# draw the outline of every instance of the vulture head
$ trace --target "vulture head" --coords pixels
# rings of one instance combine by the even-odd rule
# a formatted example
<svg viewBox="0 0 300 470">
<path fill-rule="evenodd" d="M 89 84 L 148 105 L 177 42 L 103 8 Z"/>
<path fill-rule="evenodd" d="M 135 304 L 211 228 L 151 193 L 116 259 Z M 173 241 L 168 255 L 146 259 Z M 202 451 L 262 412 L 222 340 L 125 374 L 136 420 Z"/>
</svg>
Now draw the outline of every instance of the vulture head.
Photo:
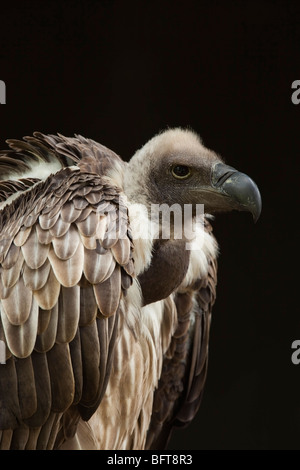
<svg viewBox="0 0 300 470">
<path fill-rule="evenodd" d="M 168 130 L 155 136 L 139 150 L 135 154 L 131 159 L 126 169 L 124 182 L 125 192 L 131 200 L 147 205 L 154 204 L 166 204 L 171 205 L 175 203 L 183 206 L 187 204 L 204 204 L 205 213 L 212 214 L 218 212 L 235 210 L 252 212 L 255 223 L 258 219 L 261 211 L 261 198 L 257 186 L 250 177 L 225 164 L 221 158 L 214 152 L 204 147 L 198 135 L 191 131 L 178 128 Z"/>
<path fill-rule="evenodd" d="M 213 235 L 209 214 L 232 210 L 249 211 L 256 222 L 261 210 L 261 198 L 256 184 L 246 175 L 225 164 L 217 154 L 206 148 L 194 132 L 177 128 L 168 130 L 154 137 L 126 163 L 111 150 L 101 144 L 78 135 L 70 138 L 59 135 L 45 135 L 37 132 L 21 140 L 8 140 L 9 148 L 0 153 L 0 449 L 161 449 L 166 448 L 173 428 L 187 426 L 199 410 L 206 378 L 209 337 L 212 308 L 216 297 L 218 245 Z M 190 218 L 196 226 L 191 243 L 194 249 L 187 249 L 185 237 L 175 237 L 173 230 L 168 237 L 139 237 L 137 226 L 150 223 L 152 205 L 171 207 L 175 205 L 184 211 L 187 205 L 191 206 Z M 198 218 L 197 207 L 204 204 L 204 212 Z M 136 211 L 136 205 L 145 207 L 145 212 Z"/>
</svg>

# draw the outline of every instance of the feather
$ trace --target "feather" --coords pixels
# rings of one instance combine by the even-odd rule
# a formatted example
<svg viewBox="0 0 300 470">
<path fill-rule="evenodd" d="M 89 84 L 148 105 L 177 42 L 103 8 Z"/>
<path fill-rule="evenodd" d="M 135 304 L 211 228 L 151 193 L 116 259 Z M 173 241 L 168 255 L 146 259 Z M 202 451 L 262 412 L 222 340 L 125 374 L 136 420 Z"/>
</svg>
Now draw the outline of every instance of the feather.
<svg viewBox="0 0 300 470">
<path fill-rule="evenodd" d="M 133 277 L 135 272 L 134 263 L 132 259 L 131 258 L 127 264 L 123 266 L 123 268 L 126 272 L 126 273 L 132 277 Z"/>
<path fill-rule="evenodd" d="M 78 209 L 77 209 L 80 213 L 79 217 L 76 220 L 76 222 L 81 222 L 85 220 L 93 210 L 93 208 L 92 206 L 88 206 L 83 209 L 84 210 Z"/>
<path fill-rule="evenodd" d="M 33 450 L 37 449 L 38 435 L 39 437 L 40 429 L 42 428 L 38 427 L 34 427 L 36 428 L 29 427 L 30 430 L 27 442 L 25 448 L 25 450 Z"/>
<path fill-rule="evenodd" d="M 50 244 L 53 239 L 53 236 L 49 230 L 45 230 L 40 227 L 41 226 L 37 224 L 36 227 L 36 229 L 38 240 L 41 244 L 46 245 Z"/>
<path fill-rule="evenodd" d="M 51 316 L 52 310 L 44 310 L 40 308 L 39 309 L 38 327 L 37 334 L 40 335 L 47 329 L 47 328 L 49 324 Z"/>
<path fill-rule="evenodd" d="M 19 246 L 15 245 L 15 243 L 12 243 L 10 248 L 5 258 L 2 263 L 2 268 L 6 270 L 7 270 L 13 267 L 14 264 L 16 263 L 19 256 L 20 249 Z"/>
<path fill-rule="evenodd" d="M 51 389 L 49 371 L 48 366 L 47 357 L 45 353 L 38 353 L 34 350 L 31 357 L 34 374 L 34 384 L 36 396 L 37 405 L 35 411 L 31 416 L 26 419 L 24 419 L 24 423 L 28 425 L 31 428 L 37 428 L 43 425 L 46 421 L 50 413 L 51 407 Z M 32 435 L 32 440 L 39 438 L 37 435 Z"/>
<path fill-rule="evenodd" d="M 120 266 L 116 265 L 114 270 L 110 277 L 108 277 L 105 281 L 100 283 L 93 286 L 97 304 L 101 312 L 104 316 L 108 316 L 113 315 L 116 311 L 118 307 L 121 291 L 121 283 Z"/>
<path fill-rule="evenodd" d="M 29 215 L 25 216 L 23 220 L 22 221 L 23 226 L 27 228 L 30 227 L 32 227 L 35 223 L 37 219 L 37 216 L 34 214 L 30 213 Z"/>
<path fill-rule="evenodd" d="M 94 295 L 92 286 L 88 284 L 86 287 L 80 287 L 80 313 L 79 326 L 85 326 L 91 323 L 95 320 L 97 313 L 97 304 Z"/>
<path fill-rule="evenodd" d="M 58 412 L 63 412 L 71 405 L 74 397 L 74 377 L 72 371 L 72 366 L 69 345 L 65 343 L 59 344 L 56 343 L 47 353 L 47 359 L 50 377 L 52 402 L 52 410 Z"/>
<path fill-rule="evenodd" d="M 32 302 L 32 296 L 31 292 L 24 284 L 23 278 L 21 277 L 12 290 L 10 296 L 5 299 L 2 299 L 1 304 L 1 315 L 3 310 L 6 315 L 8 321 L 13 325 L 19 325 L 24 324 L 27 320 L 31 312 Z"/>
<path fill-rule="evenodd" d="M 130 242 L 128 238 L 120 238 L 117 242 L 112 248 L 112 252 L 116 261 L 121 265 L 125 265 L 129 262 L 131 246 L 130 248 Z"/>
<path fill-rule="evenodd" d="M 58 303 L 50 310 L 42 312 L 40 308 L 39 318 L 44 315 L 47 314 L 48 323 L 46 327 L 37 335 L 34 349 L 40 353 L 49 351 L 54 345 L 56 340 L 57 333 L 58 315 Z"/>
<path fill-rule="evenodd" d="M 31 269 L 25 262 L 23 273 L 23 277 L 25 286 L 34 291 L 40 290 L 43 286 L 44 287 L 49 277 L 51 266 L 47 259 L 44 264 L 40 267 L 36 269 Z"/>
<path fill-rule="evenodd" d="M 58 281 L 62 286 L 67 287 L 71 287 L 75 285 L 79 282 L 82 275 L 83 268 L 84 254 L 84 250 L 83 246 L 80 242 L 73 256 L 66 260 L 62 260 L 57 257 L 53 249 L 50 249 L 49 254 L 49 259 L 54 272 L 56 277 Z"/>
<path fill-rule="evenodd" d="M 86 237 L 81 234 L 80 233 L 80 237 L 83 244 L 86 249 L 91 250 L 95 250 L 97 249 L 97 245 L 98 239 L 97 241 L 96 236 L 88 237 Z"/>
<path fill-rule="evenodd" d="M 95 212 L 91 212 L 86 219 L 82 221 L 78 221 L 78 220 L 75 222 L 77 226 L 79 231 L 83 236 L 88 237 L 94 236 L 96 233 L 97 228 L 98 224 L 98 217 L 96 213 Z"/>
<path fill-rule="evenodd" d="M 60 215 L 58 211 L 57 214 L 51 218 L 47 215 L 49 214 L 41 214 L 39 217 L 39 223 L 40 227 L 44 230 L 48 230 L 54 226 L 58 219 Z"/>
<path fill-rule="evenodd" d="M 10 449 L 13 432 L 13 430 L 12 429 L 9 429 L 1 431 L 1 435 L 0 450 L 8 450 Z"/>
<path fill-rule="evenodd" d="M 100 348 L 96 323 L 95 321 L 88 325 L 80 328 L 80 336 L 82 355 L 82 367 L 83 381 L 81 405 L 85 407 L 93 406 L 97 398 L 98 392 L 98 387 L 100 379 L 100 373 L 99 369 L 100 361 Z"/>
<path fill-rule="evenodd" d="M 86 199 L 78 198 L 80 197 L 76 197 L 72 199 L 72 201 L 74 205 L 75 209 L 77 209 L 81 211 L 85 209 L 88 205 L 88 201 Z M 78 222 L 78 219 L 77 220 Z"/>
<path fill-rule="evenodd" d="M 7 344 L 9 348 L 14 355 L 19 358 L 24 358 L 30 355 L 33 349 L 37 332 L 38 318 L 38 305 L 34 298 L 32 300 L 31 309 L 27 320 L 22 323 L 18 324 L 12 324 L 1 308 L 1 317 L 6 339 L 7 339 Z M 17 316 L 10 315 L 16 321 Z"/>
<path fill-rule="evenodd" d="M 86 195 L 86 200 L 91 204 L 96 205 L 102 200 L 103 194 L 103 193 L 99 191 L 100 192 L 97 192 L 93 191 Z"/>
<path fill-rule="evenodd" d="M 65 222 L 59 217 L 55 223 L 49 230 L 52 236 L 53 235 L 55 237 L 61 237 L 68 233 L 68 231 L 70 227 L 70 223 L 66 222 Z"/>
<path fill-rule="evenodd" d="M 32 230 L 29 236 L 26 241 L 21 247 L 22 253 L 24 257 L 26 264 L 32 269 L 36 269 L 42 266 L 45 262 L 47 258 L 49 251 L 50 245 L 44 245 L 39 243 L 38 239 L 37 230 Z"/>
<path fill-rule="evenodd" d="M 123 290 L 126 291 L 127 291 L 132 284 L 132 277 L 126 273 L 122 266 L 121 273 L 121 285 Z"/>
<path fill-rule="evenodd" d="M 116 210 L 114 206 L 112 206 L 110 211 L 107 216 L 106 224 L 107 226 L 106 230 L 105 235 L 101 244 L 105 249 L 108 249 L 112 247 L 117 243 L 119 234 L 118 233 L 118 221 L 116 220 L 117 216 L 117 214 Z"/>
<path fill-rule="evenodd" d="M 70 202 L 65 203 L 61 209 L 61 211 L 60 216 L 62 221 L 70 224 L 76 221 L 78 218 L 82 213 L 81 209 L 76 209 L 72 201 L 68 201 Z"/>
<path fill-rule="evenodd" d="M 15 362 L 13 357 L 6 362 L 5 367 L 1 366 L 0 382 L 1 398 L 0 428 L 1 429 L 15 429 L 17 425 L 21 420 L 21 413 L 19 405 L 18 393 L 17 380 L 17 376 L 15 366 Z M 2 432 L 1 446 L 4 446 L 4 442 L 6 442 L 7 436 L 4 436 Z"/>
<path fill-rule="evenodd" d="M 76 333 L 79 320 L 80 312 L 80 286 L 74 286 L 69 288 L 63 287 L 61 288 L 61 292 L 59 297 L 58 308 L 59 313 L 58 317 L 57 332 L 56 343 L 68 343 L 72 341 Z"/>
<path fill-rule="evenodd" d="M 13 265 L 8 269 L 2 269 L 1 277 L 3 286 L 4 287 L 10 288 L 14 286 L 17 282 L 20 276 L 23 265 L 24 259 L 21 253 L 19 253 L 19 256 L 16 261 L 14 265 Z M 11 251 L 9 250 L 8 254 Z"/>
<path fill-rule="evenodd" d="M 51 268 L 47 282 L 43 287 L 38 290 L 34 291 L 34 296 L 40 308 L 44 310 L 51 310 L 57 303 L 61 285 L 58 281 L 52 269 Z"/>
<path fill-rule="evenodd" d="M 59 238 L 54 238 L 52 242 L 53 248 L 56 256 L 62 260 L 66 260 L 74 256 L 80 242 L 80 238 L 78 232 L 73 225 L 69 226 L 67 232 Z"/>
<path fill-rule="evenodd" d="M 60 419 L 61 415 L 62 414 L 58 414 L 51 412 L 49 416 L 41 429 L 38 437 L 37 446 L 39 450 L 52 450 L 54 444 L 53 439 L 49 439 L 52 433 L 54 427 L 55 430 L 55 436 L 57 432 L 58 422 L 56 422 Z"/>
<path fill-rule="evenodd" d="M 20 411 L 23 420 L 32 416 L 36 409 L 37 405 L 37 399 L 35 387 L 34 376 L 34 372 L 31 357 L 26 357 L 28 358 L 20 359 L 15 362 L 15 366 L 17 375 L 18 390 L 22 390 L 22 394 L 18 393 Z"/>
<path fill-rule="evenodd" d="M 65 198 L 69 199 L 68 198 L 69 195 L 67 194 L 64 195 L 65 189 L 63 187 L 61 195 L 56 189 L 55 194 L 55 198 L 53 198 L 52 203 L 48 208 L 44 208 L 43 213 L 43 214 L 47 214 L 47 218 L 51 219 L 57 215 L 60 211 L 61 209 L 61 205 L 65 203 Z M 56 220 L 59 220 L 60 216 L 59 218 Z M 55 224 L 57 223 L 56 221 Z M 52 228 L 55 226 L 51 227 Z"/>
<path fill-rule="evenodd" d="M 118 325 L 120 309 L 118 309 L 115 315 L 113 315 L 107 319 L 103 317 L 98 315 L 97 320 L 97 324 L 99 340 L 100 348 L 100 355 L 101 359 L 100 366 L 100 392 L 99 401 L 102 399 L 106 389 L 110 375 L 113 359 L 113 355 L 115 348 L 116 340 L 118 332 Z M 106 326 L 107 328 L 107 336 L 106 333 Z M 107 338 L 107 341 L 104 340 Z"/>
<path fill-rule="evenodd" d="M 112 209 L 113 205 L 107 200 L 103 200 L 97 205 L 97 209 L 98 213 L 104 214 L 104 212 L 108 212 Z"/>
<path fill-rule="evenodd" d="M 10 449 L 15 450 L 24 450 L 28 441 L 29 433 L 30 432 L 28 427 L 24 425 L 18 427 L 13 433 L 10 445 Z"/>
<path fill-rule="evenodd" d="M 6 288 L 3 284 L 1 272 L 0 270 L 0 299 L 4 299 L 8 297 L 10 294 L 11 289 L 7 287 Z"/>
<path fill-rule="evenodd" d="M 91 250 L 84 249 L 84 265 L 83 269 L 86 279 L 92 284 L 97 284 L 107 279 L 112 273 L 114 269 L 116 264 L 110 251 L 104 254 L 98 254 Z"/>
<path fill-rule="evenodd" d="M 91 186 L 83 186 L 80 184 L 77 189 L 73 192 L 73 196 L 79 196 L 84 197 L 90 193 L 95 191 L 95 188 Z M 100 191 L 102 188 L 101 186 Z M 89 200 L 86 198 L 85 198 L 85 199 Z"/>
<path fill-rule="evenodd" d="M 96 230 L 96 235 L 98 240 L 103 241 L 107 228 L 107 217 L 105 216 L 101 216 L 98 221 L 98 222 Z"/>
<path fill-rule="evenodd" d="M 82 395 L 83 380 L 82 369 L 82 356 L 81 345 L 80 332 L 78 328 L 76 334 L 70 343 L 69 346 L 71 357 L 73 374 L 74 376 L 75 386 L 73 404 L 74 405 L 78 404 L 81 399 Z"/>
<path fill-rule="evenodd" d="M 6 256 L 12 242 L 12 238 L 10 237 L 8 238 L 4 238 L 0 240 L 0 262 L 2 263 Z"/>
</svg>

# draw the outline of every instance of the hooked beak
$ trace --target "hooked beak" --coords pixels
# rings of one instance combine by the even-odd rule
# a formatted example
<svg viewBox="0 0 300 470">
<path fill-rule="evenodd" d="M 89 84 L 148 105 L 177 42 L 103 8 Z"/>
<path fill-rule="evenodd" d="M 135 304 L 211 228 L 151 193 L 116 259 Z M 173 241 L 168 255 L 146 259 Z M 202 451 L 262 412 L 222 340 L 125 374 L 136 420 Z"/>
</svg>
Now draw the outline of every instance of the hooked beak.
<svg viewBox="0 0 300 470">
<path fill-rule="evenodd" d="M 251 212 L 255 223 L 260 216 L 262 205 L 261 196 L 258 188 L 254 181 L 244 173 L 240 173 L 234 168 L 222 163 L 217 163 L 212 167 L 211 174 L 211 189 L 220 196 L 222 196 L 223 206 L 220 206 L 220 210 L 229 210 L 233 209 L 241 211 L 247 211 Z"/>
</svg>

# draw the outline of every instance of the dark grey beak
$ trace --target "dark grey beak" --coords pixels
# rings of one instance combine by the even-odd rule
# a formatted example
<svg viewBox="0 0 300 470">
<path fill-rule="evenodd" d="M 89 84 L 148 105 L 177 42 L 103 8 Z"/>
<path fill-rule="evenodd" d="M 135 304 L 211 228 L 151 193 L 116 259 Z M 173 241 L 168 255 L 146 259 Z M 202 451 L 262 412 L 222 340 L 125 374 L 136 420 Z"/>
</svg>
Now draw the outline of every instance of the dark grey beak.
<svg viewBox="0 0 300 470">
<path fill-rule="evenodd" d="M 251 212 L 255 223 L 260 216 L 262 205 L 261 195 L 257 186 L 253 180 L 245 174 L 239 172 L 235 169 L 222 163 L 218 163 L 213 166 L 211 174 L 211 186 L 226 197 L 229 197 L 231 201 L 231 205 L 232 209 Z"/>
</svg>

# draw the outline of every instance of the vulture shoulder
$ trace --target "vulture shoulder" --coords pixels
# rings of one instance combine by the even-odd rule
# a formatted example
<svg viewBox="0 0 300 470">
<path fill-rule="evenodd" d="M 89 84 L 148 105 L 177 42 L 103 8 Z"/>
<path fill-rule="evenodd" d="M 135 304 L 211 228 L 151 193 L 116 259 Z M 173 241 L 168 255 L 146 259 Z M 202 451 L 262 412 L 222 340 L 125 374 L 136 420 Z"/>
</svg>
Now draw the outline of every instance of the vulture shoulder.
<svg viewBox="0 0 300 470">
<path fill-rule="evenodd" d="M 124 295 L 133 282 L 134 268 L 132 256 L 132 243 L 129 230 L 127 210 L 119 190 L 107 177 L 101 176 L 115 162 L 120 165 L 118 157 L 100 145 L 82 138 L 66 140 L 55 136 L 48 137 L 38 134 L 24 142 L 10 141 L 10 150 L 2 153 L 0 160 L 2 209 L 0 213 L 0 307 L 1 311 L 0 340 L 6 344 L 6 363 L 0 365 L 0 449 L 53 449 L 74 435 L 80 419 L 88 420 L 101 402 L 110 374 L 114 347 L 120 331 L 120 314 L 123 322 L 126 312 Z M 42 181 L 35 175 L 40 175 L 45 164 L 54 172 Z M 80 165 L 66 167 L 68 160 Z M 84 160 L 85 151 L 89 157 Z"/>
</svg>

